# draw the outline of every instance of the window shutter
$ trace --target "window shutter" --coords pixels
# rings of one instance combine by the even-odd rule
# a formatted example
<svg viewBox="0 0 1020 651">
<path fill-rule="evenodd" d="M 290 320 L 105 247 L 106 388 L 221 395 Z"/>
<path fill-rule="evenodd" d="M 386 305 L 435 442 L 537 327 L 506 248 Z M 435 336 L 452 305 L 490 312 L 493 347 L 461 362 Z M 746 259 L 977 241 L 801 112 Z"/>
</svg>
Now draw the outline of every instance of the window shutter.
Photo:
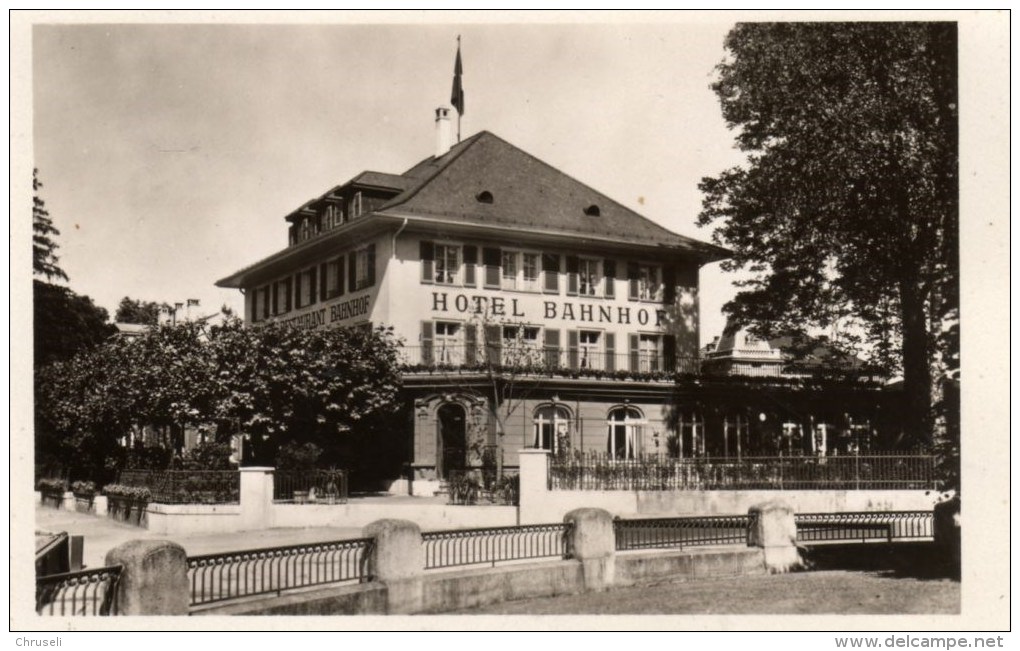
<svg viewBox="0 0 1020 651">
<path fill-rule="evenodd" d="M 315 304 L 319 298 L 317 293 L 318 285 L 317 281 L 318 275 L 317 277 L 318 268 L 313 266 L 309 271 L 309 287 L 310 299 L 309 304 Z"/>
<path fill-rule="evenodd" d="M 629 285 L 629 300 L 638 300 L 640 295 L 639 292 L 639 268 L 637 263 L 629 262 L 627 265 L 627 274 Z"/>
<path fill-rule="evenodd" d="M 630 345 L 630 371 L 635 372 L 640 371 L 640 361 L 639 335 L 635 334 L 629 335 Z"/>
<path fill-rule="evenodd" d="M 293 302 L 293 290 L 294 278 L 291 276 L 286 279 L 285 290 L 285 312 L 289 312 L 292 308 Z"/>
<path fill-rule="evenodd" d="M 476 287 L 476 267 L 478 260 L 478 248 L 475 246 L 463 246 L 464 275 L 464 286 L 473 288 Z"/>
<path fill-rule="evenodd" d="M 561 366 L 560 361 L 560 331 L 556 329 L 545 328 L 545 363 L 547 368 L 558 368 Z"/>
<path fill-rule="evenodd" d="M 367 248 L 367 279 L 366 286 L 370 287 L 375 285 L 376 275 L 376 247 L 375 243 L 370 243 Z"/>
<path fill-rule="evenodd" d="M 465 355 L 465 364 L 471 366 L 478 364 L 477 343 L 477 325 L 468 323 L 464 325 Z"/>
<path fill-rule="evenodd" d="M 420 242 L 420 253 L 422 274 L 421 283 L 434 283 L 434 242 L 424 240 Z"/>
<path fill-rule="evenodd" d="M 325 301 L 328 297 L 328 264 L 324 263 L 319 266 L 319 290 L 320 300 Z"/>
<path fill-rule="evenodd" d="M 614 298 L 615 294 L 616 265 L 614 260 L 604 259 L 603 266 L 605 280 L 604 285 L 605 285 L 604 296 L 607 298 Z"/>
<path fill-rule="evenodd" d="M 341 296 L 345 293 L 345 273 L 346 269 L 344 256 L 340 256 L 338 260 L 337 269 L 337 294 Z"/>
<path fill-rule="evenodd" d="M 567 283 L 567 290 L 566 292 L 568 296 L 576 296 L 578 293 L 578 275 L 579 261 L 576 256 L 567 256 L 566 261 Z"/>
<path fill-rule="evenodd" d="M 544 289 L 545 293 L 559 294 L 559 255 L 553 254 L 542 254 L 542 265 L 544 273 Z"/>
<path fill-rule="evenodd" d="M 349 253 L 348 266 L 348 288 L 351 293 L 357 290 L 357 256 L 356 252 Z"/>
<path fill-rule="evenodd" d="M 612 372 L 616 370 L 615 367 L 615 333 L 607 332 L 605 335 L 605 342 L 606 358 L 604 367 L 606 371 Z"/>
<path fill-rule="evenodd" d="M 489 364 L 496 365 L 500 365 L 501 361 L 501 327 L 498 325 L 484 325 L 486 352 L 486 360 Z"/>
<path fill-rule="evenodd" d="M 573 370 L 577 370 L 579 363 L 578 356 L 579 358 L 579 331 L 575 330 L 567 330 L 568 348 L 568 359 L 569 367 Z"/>
<path fill-rule="evenodd" d="M 663 338 L 664 371 L 671 373 L 677 371 L 676 340 L 675 335 L 666 334 Z"/>
<path fill-rule="evenodd" d="M 497 248 L 483 248 L 483 263 L 485 267 L 485 271 L 484 284 L 486 288 L 500 288 L 500 282 L 501 249 Z"/>
<path fill-rule="evenodd" d="M 434 324 L 430 321 L 422 321 L 421 346 L 421 361 L 423 364 L 430 365 L 434 363 L 433 354 L 433 340 Z"/>
<path fill-rule="evenodd" d="M 665 304 L 672 305 L 675 301 L 676 296 L 677 272 L 675 265 L 666 265 L 663 270 L 664 295 L 663 298 Z"/>
</svg>

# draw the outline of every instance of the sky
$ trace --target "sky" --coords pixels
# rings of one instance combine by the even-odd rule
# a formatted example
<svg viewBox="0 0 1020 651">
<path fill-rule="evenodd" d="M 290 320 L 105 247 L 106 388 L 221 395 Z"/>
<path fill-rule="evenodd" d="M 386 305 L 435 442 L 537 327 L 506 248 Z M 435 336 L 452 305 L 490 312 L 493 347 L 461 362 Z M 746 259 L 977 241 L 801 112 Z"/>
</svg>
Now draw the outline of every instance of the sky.
<svg viewBox="0 0 1020 651">
<path fill-rule="evenodd" d="M 730 23 L 654 24 L 322 24 L 288 25 L 148 24 L 34 25 L 32 33 L 34 163 L 44 185 L 40 194 L 60 232 L 58 256 L 72 288 L 113 313 L 122 297 L 173 303 L 198 297 L 204 311 L 215 312 L 223 303 L 238 311 L 244 303 L 238 291 L 215 288 L 215 281 L 286 246 L 286 213 L 364 170 L 399 173 L 434 152 L 434 108 L 449 103 L 457 35 L 461 35 L 466 105 L 462 125 L 463 137 L 486 129 L 677 233 L 708 241 L 712 231 L 695 226 L 702 199 L 697 182 L 741 161 L 710 86 Z M 701 339 L 706 343 L 724 327 L 721 305 L 735 293 L 728 276 L 713 263 L 701 272 Z"/>
</svg>

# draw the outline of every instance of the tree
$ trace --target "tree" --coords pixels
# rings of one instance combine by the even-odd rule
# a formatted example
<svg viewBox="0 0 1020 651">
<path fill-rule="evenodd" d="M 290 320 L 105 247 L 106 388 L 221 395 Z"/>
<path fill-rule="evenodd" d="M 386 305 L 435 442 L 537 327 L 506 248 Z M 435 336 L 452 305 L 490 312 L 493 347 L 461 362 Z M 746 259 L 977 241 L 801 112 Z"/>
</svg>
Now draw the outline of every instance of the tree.
<svg viewBox="0 0 1020 651">
<path fill-rule="evenodd" d="M 100 345 L 116 332 L 116 328 L 108 323 L 108 314 L 105 309 L 95 305 L 91 298 L 78 294 L 66 287 L 35 280 L 33 284 L 33 305 L 35 365 L 39 367 L 55 361 L 67 361 L 80 352 L 93 349 Z"/>
<path fill-rule="evenodd" d="M 944 336 L 958 320 L 958 260 L 956 29 L 952 23 L 759 24 L 740 24 L 727 35 L 728 59 L 720 65 L 714 87 L 729 127 L 738 129 L 736 145 L 747 154 L 747 163 L 701 182 L 705 196 L 700 225 L 718 224 L 714 239 L 732 248 L 734 254 L 723 269 L 752 272 L 726 311 L 764 336 L 838 326 L 830 342 L 865 351 L 888 370 L 903 373 L 907 412 L 904 445 L 944 439 L 949 411 L 934 408 L 952 403 L 941 399 L 946 379 L 956 374 L 952 342 Z"/>
<path fill-rule="evenodd" d="M 119 304 L 114 317 L 115 322 L 120 323 L 146 325 L 157 325 L 161 308 L 171 308 L 167 303 L 160 303 L 153 301 L 145 301 L 124 297 Z"/>
<path fill-rule="evenodd" d="M 58 259 L 55 253 L 58 246 L 52 238 L 60 234 L 59 230 L 54 226 L 45 205 L 38 192 L 42 185 L 38 178 L 38 170 L 33 168 L 33 274 L 51 279 L 58 279 L 67 280 L 67 274 L 57 265 Z"/>
</svg>

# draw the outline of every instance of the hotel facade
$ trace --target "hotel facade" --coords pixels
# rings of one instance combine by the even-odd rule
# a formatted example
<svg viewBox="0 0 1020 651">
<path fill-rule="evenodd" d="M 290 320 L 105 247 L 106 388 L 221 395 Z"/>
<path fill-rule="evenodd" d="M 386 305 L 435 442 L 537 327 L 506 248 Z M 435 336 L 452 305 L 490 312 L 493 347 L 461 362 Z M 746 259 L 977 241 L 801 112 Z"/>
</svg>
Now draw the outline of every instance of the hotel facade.
<svg viewBox="0 0 1020 651">
<path fill-rule="evenodd" d="M 485 130 L 451 146 L 448 109 L 436 110 L 437 152 L 400 175 L 366 171 L 287 214 L 288 247 L 217 282 L 244 291 L 247 323 L 277 321 L 315 328 L 389 326 L 402 343 L 403 379 L 408 418 L 405 431 L 393 432 L 391 445 L 406 467 L 395 485 L 428 495 L 453 471 L 494 462 L 511 468 L 518 449 L 532 447 L 602 453 L 613 459 L 653 453 L 684 457 L 837 453 L 874 445 L 892 416 L 884 397 L 856 386 L 812 393 L 776 382 L 738 383 L 731 377 L 704 376 L 699 358 L 698 281 L 701 266 L 728 257 L 725 249 L 673 233 Z"/>
</svg>

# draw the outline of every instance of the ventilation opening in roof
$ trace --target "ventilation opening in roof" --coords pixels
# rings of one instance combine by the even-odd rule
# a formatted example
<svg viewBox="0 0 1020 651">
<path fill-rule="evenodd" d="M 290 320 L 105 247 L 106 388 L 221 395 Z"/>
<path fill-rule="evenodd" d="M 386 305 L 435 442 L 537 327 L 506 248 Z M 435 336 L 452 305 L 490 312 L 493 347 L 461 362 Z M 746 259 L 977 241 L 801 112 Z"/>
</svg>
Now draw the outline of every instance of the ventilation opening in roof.
<svg viewBox="0 0 1020 651">
<path fill-rule="evenodd" d="M 600 216 L 600 210 L 598 206 L 593 204 L 584 209 L 584 214 L 591 216 Z"/>
<path fill-rule="evenodd" d="M 476 195 L 476 200 L 481 203 L 492 204 L 493 202 L 493 196 L 491 192 L 487 191 L 483 191 Z"/>
</svg>

